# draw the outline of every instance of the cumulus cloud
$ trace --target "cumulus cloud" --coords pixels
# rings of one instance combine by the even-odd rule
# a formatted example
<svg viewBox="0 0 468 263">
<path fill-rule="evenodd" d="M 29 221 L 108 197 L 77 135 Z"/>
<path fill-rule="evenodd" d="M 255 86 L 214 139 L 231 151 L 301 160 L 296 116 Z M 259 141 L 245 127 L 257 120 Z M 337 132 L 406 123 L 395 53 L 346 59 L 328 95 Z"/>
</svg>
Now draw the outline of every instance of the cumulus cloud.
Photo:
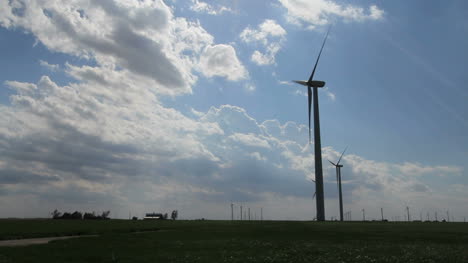
<svg viewBox="0 0 468 263">
<path fill-rule="evenodd" d="M 335 101 L 336 99 L 336 95 L 332 92 L 331 92 L 327 86 L 326 88 L 325 86 L 324 91 L 327 96 L 331 101 Z"/>
<path fill-rule="evenodd" d="M 173 109 L 164 107 L 150 91 L 117 81 L 111 86 L 90 77 L 89 82 L 82 73 L 82 81 L 61 87 L 45 76 L 37 83 L 8 82 L 7 85 L 16 90 L 16 94 L 11 96 L 11 106 L 2 106 L 0 118 L 0 179 L 3 193 L 11 195 L 29 194 L 40 200 L 49 200 L 63 195 L 68 197 L 67 205 L 94 198 L 95 204 L 86 204 L 88 208 L 111 203 L 114 209 L 119 209 L 119 203 L 141 206 L 140 211 L 156 200 L 162 207 L 171 206 L 185 207 L 187 213 L 197 216 L 190 208 L 190 204 L 201 205 L 205 202 L 216 204 L 225 200 L 254 203 L 262 201 L 266 196 L 275 195 L 305 201 L 313 195 L 313 184 L 306 182 L 313 177 L 313 153 L 307 142 L 307 127 L 290 122 L 282 124 L 276 120 L 259 122 L 248 114 L 243 108 L 227 105 L 212 108 L 205 113 L 196 111 L 195 118 L 190 118 Z M 460 168 L 416 165 L 412 163 L 397 164 L 381 163 L 350 154 L 343 157 L 343 163 L 353 171 L 344 178 L 345 195 L 354 197 L 377 192 L 402 194 L 405 189 L 420 193 L 431 193 L 430 188 L 412 171 L 429 172 L 460 172 Z M 325 167 L 325 179 L 328 199 L 336 197 L 333 169 Z M 324 159 L 336 159 L 340 153 L 326 146 L 323 151 Z M 74 68 L 75 71 L 92 69 Z"/>
<path fill-rule="evenodd" d="M 296 24 L 311 29 L 315 28 L 317 26 L 326 25 L 335 17 L 341 18 L 347 21 L 355 21 L 360 22 L 370 20 L 378 20 L 382 19 L 384 15 L 384 11 L 375 5 L 371 5 L 367 9 L 357 6 L 340 4 L 330 0 L 278 0 L 287 10 L 287 18 L 290 23 Z"/>
<path fill-rule="evenodd" d="M 192 4 L 190 7 L 190 9 L 196 12 L 209 14 L 210 15 L 220 15 L 226 12 L 233 12 L 230 8 L 223 6 L 221 6 L 215 7 L 205 2 L 197 0 L 192 0 Z"/>
<path fill-rule="evenodd" d="M 48 62 L 41 60 L 39 60 L 39 64 L 43 67 L 49 70 L 50 71 L 55 72 L 59 70 L 60 68 L 60 66 L 56 64 L 49 64 Z"/>
<path fill-rule="evenodd" d="M 207 47 L 221 49 L 213 43 L 213 37 L 204 30 L 198 22 L 190 22 L 183 18 L 174 17 L 172 10 L 161 1 L 100 1 L 92 2 L 81 0 L 69 1 L 65 4 L 50 0 L 48 1 L 31 1 L 26 5 L 19 1 L 4 1 L 0 23 L 4 27 L 20 27 L 32 33 L 43 44 L 50 50 L 69 54 L 91 60 L 95 60 L 99 66 L 117 69 L 137 75 L 151 85 L 156 92 L 174 95 L 191 92 L 191 87 L 197 79 L 192 73 L 192 69 L 197 68 L 202 50 L 205 61 Z M 234 48 L 228 45 L 222 45 L 226 57 L 235 61 L 226 65 L 237 67 L 237 71 L 229 79 L 238 79 L 240 75 L 245 76 L 245 70 L 237 59 Z M 204 76 L 212 76 L 217 74 L 210 71 Z"/>
<path fill-rule="evenodd" d="M 257 87 L 251 83 L 246 83 L 244 86 L 244 90 L 248 92 L 246 93 L 253 93 L 256 89 L 257 91 Z"/>
<path fill-rule="evenodd" d="M 243 41 L 248 43 L 251 42 L 259 41 L 265 45 L 267 45 L 269 41 L 268 38 L 271 37 L 282 37 L 286 35 L 286 31 L 278 24 L 273 20 L 267 19 L 255 29 L 248 27 L 241 32 L 240 37 Z"/>
<path fill-rule="evenodd" d="M 286 32 L 283 27 L 282 27 L 273 20 L 267 19 L 255 29 L 248 27 L 243 30 L 240 35 L 241 40 L 246 43 L 259 43 L 266 50 L 262 52 L 258 50 L 254 51 L 251 57 L 251 60 L 258 65 L 270 65 L 275 63 L 275 57 L 277 53 L 281 48 L 282 44 L 286 39 Z"/>
<path fill-rule="evenodd" d="M 248 74 L 245 68 L 239 60 L 238 60 L 235 49 L 231 45 L 218 44 L 220 45 L 207 46 L 203 52 L 200 59 L 199 68 L 201 72 L 205 75 L 209 77 L 217 76 L 221 76 L 225 77 L 229 80 L 234 81 L 243 79 L 247 78 Z"/>
<path fill-rule="evenodd" d="M 254 134 L 248 134 L 237 133 L 230 135 L 228 138 L 232 140 L 237 143 L 240 143 L 246 146 L 255 147 L 270 148 L 270 146 L 266 140 L 261 138 L 260 138 Z"/>
</svg>

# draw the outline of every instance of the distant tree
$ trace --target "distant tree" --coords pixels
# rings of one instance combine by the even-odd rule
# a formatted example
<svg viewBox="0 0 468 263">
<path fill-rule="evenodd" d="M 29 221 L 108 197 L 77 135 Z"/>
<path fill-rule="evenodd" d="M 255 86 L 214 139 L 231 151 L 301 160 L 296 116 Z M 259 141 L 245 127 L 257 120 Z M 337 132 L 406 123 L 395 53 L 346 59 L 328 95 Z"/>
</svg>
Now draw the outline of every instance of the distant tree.
<svg viewBox="0 0 468 263">
<path fill-rule="evenodd" d="M 71 215 L 71 219 L 82 219 L 83 217 L 81 212 L 77 211 L 76 211 L 72 214 Z"/>
<path fill-rule="evenodd" d="M 97 219 L 97 218 L 94 212 L 92 213 L 90 213 L 86 212 L 83 217 L 83 219 L 89 220 L 90 219 Z"/>
<path fill-rule="evenodd" d="M 171 218 L 172 220 L 176 220 L 178 215 L 178 211 L 177 210 L 173 210 L 171 214 Z"/>
<path fill-rule="evenodd" d="M 67 212 L 63 213 L 63 215 L 61 217 L 61 219 L 71 219 L 71 214 Z"/>
<path fill-rule="evenodd" d="M 61 213 L 56 209 L 51 213 L 53 219 L 59 219 L 61 217 Z"/>
<path fill-rule="evenodd" d="M 163 219 L 167 219 L 168 218 L 168 214 L 166 213 L 163 215 Z"/>
<path fill-rule="evenodd" d="M 102 211 L 101 218 L 102 219 L 109 219 L 109 217 L 110 211 L 104 211 L 103 213 Z"/>
</svg>

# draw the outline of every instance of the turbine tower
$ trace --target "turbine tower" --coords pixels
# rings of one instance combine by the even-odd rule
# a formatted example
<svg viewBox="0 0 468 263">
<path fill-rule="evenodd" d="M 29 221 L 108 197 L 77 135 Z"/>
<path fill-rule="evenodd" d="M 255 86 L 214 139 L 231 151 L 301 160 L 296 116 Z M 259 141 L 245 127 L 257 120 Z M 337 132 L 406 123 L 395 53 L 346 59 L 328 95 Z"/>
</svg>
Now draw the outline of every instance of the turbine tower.
<svg viewBox="0 0 468 263">
<path fill-rule="evenodd" d="M 323 188 L 322 157 L 321 150 L 320 127 L 319 115 L 318 94 L 318 88 L 324 87 L 325 83 L 324 81 L 313 80 L 313 79 L 319 60 L 330 30 L 329 28 L 326 35 L 322 45 L 314 67 L 308 81 L 302 81 L 294 80 L 293 82 L 300 84 L 307 87 L 308 91 L 308 106 L 309 140 L 309 144 L 311 141 L 311 131 L 310 127 L 311 117 L 312 91 L 313 91 L 314 120 L 314 143 L 315 165 L 316 194 L 317 196 L 316 201 L 317 217 L 317 221 L 325 221 L 324 193 Z"/>
<path fill-rule="evenodd" d="M 332 162 L 329 160 L 330 163 L 336 167 L 336 172 L 337 182 L 339 194 L 339 201 L 340 217 L 340 221 L 343 221 L 343 204 L 342 195 L 341 176 L 341 168 L 344 166 L 339 164 L 345 152 L 347 148 L 347 146 L 344 151 L 342 153 L 337 163 L 336 164 Z"/>
<path fill-rule="evenodd" d="M 234 210 L 233 209 L 234 205 L 235 204 L 231 203 L 231 221 L 235 220 L 234 219 Z"/>
</svg>

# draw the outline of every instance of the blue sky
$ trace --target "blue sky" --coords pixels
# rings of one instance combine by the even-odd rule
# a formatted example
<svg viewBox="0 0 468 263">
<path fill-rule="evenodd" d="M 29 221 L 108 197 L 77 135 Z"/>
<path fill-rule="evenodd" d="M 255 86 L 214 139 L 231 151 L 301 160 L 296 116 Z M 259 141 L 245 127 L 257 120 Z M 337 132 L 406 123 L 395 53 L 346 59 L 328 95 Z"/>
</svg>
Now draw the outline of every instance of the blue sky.
<svg viewBox="0 0 468 263">
<path fill-rule="evenodd" d="M 338 215 L 334 171 L 325 159 L 336 159 L 345 147 L 349 147 L 343 161 L 345 209 L 358 212 L 365 207 L 370 217 L 379 217 L 381 206 L 393 216 L 401 216 L 409 205 L 413 214 L 452 211 L 457 221 L 466 216 L 468 142 L 467 74 L 468 6 L 464 1 L 329 1 L 325 0 L 233 1 L 70 1 L 65 4 L 49 1 L 1 1 L 0 22 L 0 100 L 2 113 L 0 135 L 0 174 L 1 216 L 42 216 L 53 210 L 111 210 L 114 217 L 126 217 L 129 211 L 141 216 L 145 211 L 169 211 L 177 208 L 183 218 L 230 218 L 230 202 L 254 208 L 263 207 L 267 218 L 308 220 L 315 216 L 313 176 L 313 148 L 307 144 L 307 99 L 303 87 L 291 84 L 292 79 L 308 79 L 328 26 L 333 25 L 315 76 L 328 84 L 319 93 L 325 178 L 326 218 Z"/>
</svg>

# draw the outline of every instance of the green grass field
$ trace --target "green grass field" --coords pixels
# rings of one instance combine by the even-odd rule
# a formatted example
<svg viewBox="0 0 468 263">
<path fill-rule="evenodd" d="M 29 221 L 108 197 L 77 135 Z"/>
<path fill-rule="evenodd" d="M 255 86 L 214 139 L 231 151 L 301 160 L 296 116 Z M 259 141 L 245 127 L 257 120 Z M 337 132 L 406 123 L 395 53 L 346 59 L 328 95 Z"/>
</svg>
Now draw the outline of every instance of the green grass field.
<svg viewBox="0 0 468 263">
<path fill-rule="evenodd" d="M 211 221 L 136 221 L 118 220 L 96 221 L 34 220 L 0 220 L 0 238 L 4 239 L 77 234 L 98 234 L 98 237 L 91 237 L 54 241 L 45 245 L 35 245 L 23 247 L 0 247 L 0 262 L 468 262 L 468 224 L 460 223 L 404 223 L 358 222 L 341 223 L 337 222 L 303 222 L 253 221 L 249 222 Z M 152 232 L 137 232 L 138 231 L 158 229 Z"/>
</svg>

